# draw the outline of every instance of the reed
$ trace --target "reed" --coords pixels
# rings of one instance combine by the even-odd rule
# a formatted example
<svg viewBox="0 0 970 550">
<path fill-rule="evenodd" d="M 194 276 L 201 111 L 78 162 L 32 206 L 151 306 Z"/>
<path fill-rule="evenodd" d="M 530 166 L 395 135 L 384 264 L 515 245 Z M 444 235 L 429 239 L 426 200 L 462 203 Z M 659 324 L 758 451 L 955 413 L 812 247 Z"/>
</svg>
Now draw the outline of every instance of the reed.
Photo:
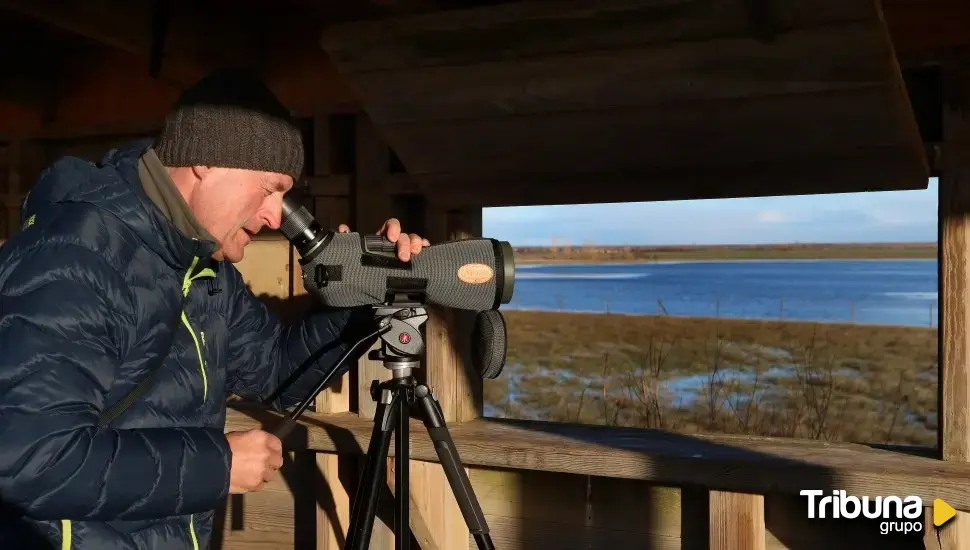
<svg viewBox="0 0 970 550">
<path fill-rule="evenodd" d="M 509 343 L 507 366 L 501 378 L 485 382 L 486 406 L 493 416 L 657 428 L 689 433 L 722 433 L 935 446 L 937 423 L 937 328 L 784 321 L 591 314 L 503 310 L 508 325 Z"/>
</svg>

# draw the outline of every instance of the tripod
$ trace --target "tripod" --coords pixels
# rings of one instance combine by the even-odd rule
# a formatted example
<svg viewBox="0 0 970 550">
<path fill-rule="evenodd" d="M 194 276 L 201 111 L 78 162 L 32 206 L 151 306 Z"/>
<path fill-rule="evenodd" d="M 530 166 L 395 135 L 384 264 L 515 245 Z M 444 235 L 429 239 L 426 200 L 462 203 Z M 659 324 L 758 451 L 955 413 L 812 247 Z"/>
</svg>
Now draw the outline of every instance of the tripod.
<svg viewBox="0 0 970 550">
<path fill-rule="evenodd" d="M 417 405 L 465 521 L 475 539 L 479 549 L 494 549 L 483 513 L 459 458 L 439 404 L 429 388 L 414 379 L 413 370 L 420 367 L 419 355 L 424 346 L 420 331 L 428 316 L 423 307 L 377 309 L 376 314 L 390 320 L 390 329 L 381 335 L 382 348 L 371 353 L 370 358 L 382 361 L 392 374 L 391 379 L 381 383 L 374 381 L 371 387 L 371 394 L 377 405 L 366 464 L 352 510 L 350 528 L 345 548 L 349 550 L 366 550 L 369 546 L 379 492 L 384 480 L 385 466 L 393 431 L 395 435 L 395 549 L 403 550 L 409 549 L 409 424 L 411 408 Z"/>
<path fill-rule="evenodd" d="M 369 548 L 379 494 L 382 487 L 392 433 L 395 433 L 395 482 L 394 529 L 396 550 L 408 550 L 410 541 L 409 512 L 409 425 L 411 408 L 417 405 L 464 519 L 480 550 L 494 550 L 484 515 L 466 474 L 436 398 L 426 385 L 418 383 L 413 376 L 414 369 L 420 368 L 420 357 L 424 350 L 424 339 L 420 331 L 428 317 L 426 309 L 419 305 L 399 305 L 374 308 L 380 328 L 345 352 L 331 373 L 321 381 L 315 389 L 277 428 L 276 434 L 282 438 L 296 426 L 296 420 L 338 371 L 357 346 L 375 336 L 380 336 L 381 348 L 370 353 L 369 358 L 383 361 L 384 367 L 391 371 L 392 378 L 382 383 L 373 380 L 370 393 L 377 405 L 365 466 L 354 501 L 345 550 L 365 550 Z"/>
</svg>

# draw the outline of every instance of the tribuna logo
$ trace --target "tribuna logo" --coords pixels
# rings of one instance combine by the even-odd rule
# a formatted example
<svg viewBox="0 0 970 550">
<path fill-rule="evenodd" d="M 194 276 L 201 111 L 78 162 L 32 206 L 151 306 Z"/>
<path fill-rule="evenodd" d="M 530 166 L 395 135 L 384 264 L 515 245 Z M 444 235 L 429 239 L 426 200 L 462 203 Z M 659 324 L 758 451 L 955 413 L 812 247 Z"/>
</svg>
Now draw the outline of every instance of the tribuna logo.
<svg viewBox="0 0 970 550">
<path fill-rule="evenodd" d="M 844 490 L 834 490 L 831 495 L 823 496 L 823 490 L 803 490 L 798 494 L 808 497 L 808 518 L 841 518 L 854 519 L 861 516 L 870 519 L 884 519 L 879 525 L 880 533 L 885 534 L 892 532 L 902 533 L 919 532 L 923 530 L 923 500 L 917 496 L 908 496 L 904 497 L 892 496 L 860 497 L 848 496 Z"/>
</svg>

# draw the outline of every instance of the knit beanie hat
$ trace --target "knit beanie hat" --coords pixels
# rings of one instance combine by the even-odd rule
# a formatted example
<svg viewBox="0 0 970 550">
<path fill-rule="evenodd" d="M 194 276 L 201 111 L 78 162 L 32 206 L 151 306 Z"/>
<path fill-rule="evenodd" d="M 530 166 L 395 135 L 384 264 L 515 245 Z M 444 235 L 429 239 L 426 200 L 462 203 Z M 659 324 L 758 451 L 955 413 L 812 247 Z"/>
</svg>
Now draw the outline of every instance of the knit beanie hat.
<svg viewBox="0 0 970 550">
<path fill-rule="evenodd" d="M 241 70 L 227 69 L 210 73 L 182 94 L 165 120 L 162 129 L 153 146 L 159 159 L 165 166 L 178 167 L 199 165 L 246 169 L 287 174 L 298 180 L 303 170 L 304 150 L 301 133 L 292 120 L 288 111 L 265 84 L 257 77 Z"/>
</svg>

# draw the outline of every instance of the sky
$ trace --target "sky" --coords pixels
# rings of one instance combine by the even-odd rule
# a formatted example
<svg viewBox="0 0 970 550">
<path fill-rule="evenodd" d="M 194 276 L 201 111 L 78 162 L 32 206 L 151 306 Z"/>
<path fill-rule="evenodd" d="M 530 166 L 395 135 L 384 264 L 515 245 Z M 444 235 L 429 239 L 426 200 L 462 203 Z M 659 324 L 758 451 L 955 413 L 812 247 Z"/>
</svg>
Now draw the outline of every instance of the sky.
<svg viewBox="0 0 970 550">
<path fill-rule="evenodd" d="M 933 177 L 925 190 L 837 194 L 812 196 L 799 196 L 579 205 L 487 208 L 483 210 L 483 236 L 509 241 L 514 246 L 549 246 L 555 239 L 558 244 L 641 245 L 688 245 L 831 242 L 935 242 L 937 238 L 937 180 Z"/>
</svg>

